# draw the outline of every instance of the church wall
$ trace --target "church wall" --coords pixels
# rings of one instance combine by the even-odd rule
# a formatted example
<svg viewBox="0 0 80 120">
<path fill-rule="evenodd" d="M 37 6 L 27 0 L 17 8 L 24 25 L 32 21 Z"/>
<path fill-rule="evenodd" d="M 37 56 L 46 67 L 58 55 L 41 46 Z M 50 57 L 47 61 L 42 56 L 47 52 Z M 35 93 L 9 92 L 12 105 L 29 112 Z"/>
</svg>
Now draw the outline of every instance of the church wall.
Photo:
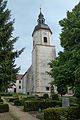
<svg viewBox="0 0 80 120">
<path fill-rule="evenodd" d="M 50 88 L 48 91 L 47 88 L 48 87 L 50 87 L 50 84 L 49 84 L 52 79 L 48 74 L 47 72 L 51 71 L 50 70 L 50 66 L 48 64 L 50 61 L 54 59 L 54 53 L 53 55 L 55 48 L 52 46 L 53 47 L 49 46 L 37 45 L 37 66 L 36 64 L 37 68 L 37 73 L 38 87 L 37 91 L 40 92 L 50 92 Z"/>
<path fill-rule="evenodd" d="M 32 76 L 32 66 L 30 66 L 30 67 L 27 71 L 22 78 L 23 83 L 22 84 L 23 93 L 31 94 L 32 90 L 32 83 L 33 85 Z"/>
<path fill-rule="evenodd" d="M 16 93 L 22 93 L 22 80 L 20 79 L 21 80 L 16 80 Z"/>
<path fill-rule="evenodd" d="M 37 92 L 42 93 L 50 93 L 50 87 L 48 91 L 47 88 L 51 86 L 49 85 L 51 84 L 49 84 L 52 79 L 48 74 L 47 72 L 50 71 L 50 66 L 47 64 L 52 60 L 54 60 L 56 56 L 55 55 L 55 47 L 54 46 L 46 45 L 36 45 L 35 49 L 33 51 L 33 58 L 32 62 L 33 60 L 32 67 L 33 65 L 33 70 L 34 78 L 33 76 L 34 81 L 34 85 L 35 89 L 34 92 L 39 93 Z"/>
<path fill-rule="evenodd" d="M 52 39 L 51 34 L 48 30 L 42 29 L 39 30 L 34 33 L 33 42 L 33 46 L 35 46 L 37 44 L 48 45 L 52 45 Z M 46 37 L 48 38 L 48 42 L 46 43 L 45 44 L 43 38 Z"/>
<path fill-rule="evenodd" d="M 32 34 L 33 39 L 33 43 L 32 58 L 32 68 L 31 66 L 25 74 L 24 73 L 23 80 L 23 91 L 27 93 L 28 92 L 36 94 L 41 95 L 45 93 L 50 93 L 50 86 L 49 82 L 50 83 L 52 79 L 48 74 L 47 72 L 51 71 L 50 70 L 50 66 L 48 64 L 50 61 L 55 59 L 56 55 L 55 51 L 55 47 L 53 46 L 52 45 L 52 32 L 48 25 L 46 23 L 45 25 L 45 20 L 44 16 L 41 12 L 41 10 L 40 8 L 40 13 L 38 17 L 38 21 L 37 19 L 38 24 L 36 25 Z"/>
<path fill-rule="evenodd" d="M 22 93 L 26 94 L 26 83 L 27 85 L 26 81 L 27 83 L 26 78 L 26 73 L 22 78 Z"/>
<path fill-rule="evenodd" d="M 32 70 L 33 82 L 33 92 L 35 93 L 36 92 L 37 84 L 37 80 L 36 76 L 37 68 L 36 70 L 37 66 L 36 68 L 37 60 L 37 50 L 36 46 L 34 50 L 33 48 L 32 55 Z"/>
</svg>

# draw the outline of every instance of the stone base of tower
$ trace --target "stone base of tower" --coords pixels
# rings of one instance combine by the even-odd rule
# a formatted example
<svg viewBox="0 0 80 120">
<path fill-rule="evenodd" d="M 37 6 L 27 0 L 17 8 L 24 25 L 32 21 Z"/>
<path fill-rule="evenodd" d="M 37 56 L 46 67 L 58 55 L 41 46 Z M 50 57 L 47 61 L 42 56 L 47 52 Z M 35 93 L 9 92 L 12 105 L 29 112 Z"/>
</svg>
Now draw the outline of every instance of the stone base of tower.
<svg viewBox="0 0 80 120">
<path fill-rule="evenodd" d="M 32 55 L 33 53 L 32 62 L 33 60 L 32 64 L 32 68 L 33 82 L 33 92 L 38 94 L 42 95 L 46 93 L 48 93 L 50 96 L 50 82 L 53 80 L 48 73 L 50 70 L 50 66 L 48 65 L 50 61 L 55 59 L 55 47 L 50 45 L 41 45 L 37 44 L 33 50 L 33 51 Z"/>
</svg>

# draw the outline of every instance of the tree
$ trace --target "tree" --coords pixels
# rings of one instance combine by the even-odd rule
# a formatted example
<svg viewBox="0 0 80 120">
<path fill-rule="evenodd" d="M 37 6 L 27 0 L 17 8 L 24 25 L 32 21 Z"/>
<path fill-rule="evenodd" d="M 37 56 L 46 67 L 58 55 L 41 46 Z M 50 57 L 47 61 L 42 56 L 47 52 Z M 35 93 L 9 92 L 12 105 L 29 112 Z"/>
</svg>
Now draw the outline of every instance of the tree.
<svg viewBox="0 0 80 120">
<path fill-rule="evenodd" d="M 59 23 L 62 28 L 61 34 L 60 35 L 60 39 L 61 45 L 64 49 L 64 51 L 63 52 L 59 52 L 58 56 L 55 61 L 53 61 L 49 64 L 53 64 L 52 68 L 50 65 L 51 69 L 50 73 L 53 78 L 54 76 L 54 82 L 57 86 L 60 85 L 61 87 L 64 86 L 72 86 L 70 87 L 75 88 L 75 92 L 76 96 L 80 98 L 80 73 L 79 75 L 80 71 L 80 3 L 74 7 L 71 12 L 67 11 L 67 17 L 60 21 L 59 22 Z"/>
<path fill-rule="evenodd" d="M 18 37 L 14 38 L 13 36 L 13 32 L 14 28 L 13 27 L 14 21 L 15 20 L 11 21 L 11 13 L 10 15 L 11 11 L 8 9 L 6 9 L 7 3 L 7 1 L 1 0 L 0 1 L 0 91 L 6 91 L 10 84 L 14 82 L 16 79 L 16 75 L 18 72 L 20 68 L 21 67 L 17 67 L 15 63 L 15 59 L 23 52 L 24 48 L 22 48 L 22 49 L 18 51 L 19 50 L 14 50 L 14 43 L 17 41 Z"/>
</svg>

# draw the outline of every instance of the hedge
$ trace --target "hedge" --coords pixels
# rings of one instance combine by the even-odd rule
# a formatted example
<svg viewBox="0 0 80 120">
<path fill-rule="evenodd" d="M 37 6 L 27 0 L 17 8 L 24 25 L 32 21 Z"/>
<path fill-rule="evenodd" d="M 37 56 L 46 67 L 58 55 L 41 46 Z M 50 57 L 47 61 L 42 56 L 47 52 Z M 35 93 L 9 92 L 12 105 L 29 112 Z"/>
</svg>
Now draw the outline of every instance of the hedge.
<svg viewBox="0 0 80 120">
<path fill-rule="evenodd" d="M 0 99 L 0 104 L 3 103 L 3 99 Z"/>
<path fill-rule="evenodd" d="M 9 98 L 8 101 L 9 102 L 14 102 L 14 101 L 19 99 L 16 97 L 17 98 L 13 97 L 13 98 Z"/>
<path fill-rule="evenodd" d="M 12 96 L 14 94 L 10 93 L 0 93 L 1 96 Z"/>
<path fill-rule="evenodd" d="M 52 100 L 59 100 L 59 98 L 58 94 L 52 94 L 51 96 Z"/>
<path fill-rule="evenodd" d="M 47 108 L 50 107 L 54 107 L 58 105 L 59 106 L 61 106 L 61 102 L 59 101 L 52 101 L 54 102 L 45 101 L 47 102 L 43 101 L 26 101 L 24 105 L 24 111 L 36 111 L 40 109 L 42 110 Z"/>
<path fill-rule="evenodd" d="M 48 108 L 44 110 L 44 120 L 75 120 L 80 118 L 80 107 L 76 106 L 78 107 L 69 107 L 61 108 L 63 107 L 55 108 Z"/>
<path fill-rule="evenodd" d="M 9 112 L 9 105 L 7 104 L 0 104 L 0 113 L 7 112 Z"/>
<path fill-rule="evenodd" d="M 14 100 L 14 105 L 19 106 L 25 105 L 24 104 L 24 100 Z"/>
</svg>

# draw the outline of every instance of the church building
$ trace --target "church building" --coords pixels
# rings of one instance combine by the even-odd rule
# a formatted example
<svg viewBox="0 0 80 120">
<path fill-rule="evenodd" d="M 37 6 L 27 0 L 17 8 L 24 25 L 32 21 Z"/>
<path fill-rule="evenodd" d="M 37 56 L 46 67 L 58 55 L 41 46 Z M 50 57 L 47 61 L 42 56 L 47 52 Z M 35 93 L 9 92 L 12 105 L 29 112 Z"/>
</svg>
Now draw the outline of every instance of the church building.
<svg viewBox="0 0 80 120">
<path fill-rule="evenodd" d="M 52 45 L 52 32 L 50 28 L 46 23 L 45 25 L 45 20 L 44 16 L 41 11 L 41 10 L 40 8 L 40 12 L 38 17 L 37 24 L 34 29 L 32 33 L 33 46 L 32 53 L 32 65 L 30 67 L 25 73 L 22 77 L 22 92 L 24 93 L 31 94 L 44 95 L 42 94 L 46 93 L 50 94 L 50 83 L 53 79 L 48 75 L 48 73 L 50 70 L 50 66 L 47 64 L 52 60 L 54 60 L 56 56 L 55 48 L 56 47 Z"/>
</svg>

